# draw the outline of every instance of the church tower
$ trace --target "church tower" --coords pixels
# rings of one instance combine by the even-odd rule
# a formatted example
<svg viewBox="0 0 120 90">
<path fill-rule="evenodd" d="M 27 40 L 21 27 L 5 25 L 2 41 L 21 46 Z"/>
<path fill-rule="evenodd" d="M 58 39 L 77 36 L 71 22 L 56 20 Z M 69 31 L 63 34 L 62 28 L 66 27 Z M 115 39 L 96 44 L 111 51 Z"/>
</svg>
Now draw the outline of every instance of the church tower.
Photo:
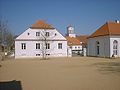
<svg viewBox="0 0 120 90">
<path fill-rule="evenodd" d="M 74 28 L 72 26 L 68 26 L 67 29 L 67 36 L 72 37 L 76 37 L 76 34 L 74 32 Z"/>
</svg>

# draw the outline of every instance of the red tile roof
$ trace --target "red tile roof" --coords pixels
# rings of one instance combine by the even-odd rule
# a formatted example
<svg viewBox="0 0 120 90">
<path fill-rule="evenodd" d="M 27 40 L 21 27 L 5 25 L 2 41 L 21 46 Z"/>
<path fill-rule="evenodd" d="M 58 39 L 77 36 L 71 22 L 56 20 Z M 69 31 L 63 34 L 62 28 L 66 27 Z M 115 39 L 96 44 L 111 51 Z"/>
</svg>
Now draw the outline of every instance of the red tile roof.
<svg viewBox="0 0 120 90">
<path fill-rule="evenodd" d="M 81 35 L 76 37 L 78 38 L 76 39 L 81 40 L 79 41 L 85 44 L 87 43 L 87 37 L 88 39 L 89 35 Z"/>
<path fill-rule="evenodd" d="M 77 38 L 73 37 L 66 36 L 65 38 L 67 39 L 68 43 L 69 46 L 76 45 L 80 45 L 80 42 Z"/>
<path fill-rule="evenodd" d="M 112 22 L 108 22 L 102 26 L 87 38 L 91 38 L 100 36 L 113 35 L 120 35 L 120 23 Z"/>
<path fill-rule="evenodd" d="M 37 22 L 33 24 L 30 28 L 35 29 L 53 29 L 55 28 L 41 20 L 38 20 Z"/>
</svg>

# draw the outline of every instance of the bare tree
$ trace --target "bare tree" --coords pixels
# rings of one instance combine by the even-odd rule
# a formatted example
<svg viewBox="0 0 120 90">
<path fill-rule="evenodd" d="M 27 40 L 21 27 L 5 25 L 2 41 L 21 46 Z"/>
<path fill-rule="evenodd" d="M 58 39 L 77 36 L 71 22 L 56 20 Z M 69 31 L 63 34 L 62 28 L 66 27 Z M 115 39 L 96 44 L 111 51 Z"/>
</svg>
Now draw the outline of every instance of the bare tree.
<svg viewBox="0 0 120 90">
<path fill-rule="evenodd" d="M 13 45 L 14 41 L 12 33 L 11 33 L 9 28 L 8 25 L 7 21 L 4 21 L 0 20 L 0 44 L 4 45 L 5 47 L 6 45 L 6 49 L 7 51 L 10 50 L 12 45 Z"/>
<path fill-rule="evenodd" d="M 55 41 L 51 39 L 53 39 L 56 35 L 54 32 L 50 32 L 52 33 L 46 31 L 46 29 L 44 29 L 41 33 L 42 38 L 41 42 L 42 40 L 42 46 L 40 50 L 41 50 L 43 59 L 47 59 L 47 52 L 49 52 L 53 50 L 54 48 L 55 47 L 51 48 L 50 47 L 48 44 L 48 43 L 51 44 Z M 48 33 L 50 34 L 47 34 Z M 51 49 L 48 49 L 49 48 Z"/>
</svg>

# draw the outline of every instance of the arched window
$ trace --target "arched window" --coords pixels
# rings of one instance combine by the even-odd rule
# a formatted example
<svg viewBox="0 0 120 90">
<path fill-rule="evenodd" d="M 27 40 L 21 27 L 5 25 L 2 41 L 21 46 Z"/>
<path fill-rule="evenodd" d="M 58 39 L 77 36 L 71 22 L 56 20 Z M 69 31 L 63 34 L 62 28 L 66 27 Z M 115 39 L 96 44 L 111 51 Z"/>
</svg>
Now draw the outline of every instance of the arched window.
<svg viewBox="0 0 120 90">
<path fill-rule="evenodd" d="M 99 55 L 100 53 L 100 49 L 99 51 L 100 45 L 99 41 L 96 41 L 96 54 Z"/>
<path fill-rule="evenodd" d="M 115 40 L 113 42 L 113 55 L 117 55 L 118 53 L 118 42 L 119 41 Z"/>
</svg>

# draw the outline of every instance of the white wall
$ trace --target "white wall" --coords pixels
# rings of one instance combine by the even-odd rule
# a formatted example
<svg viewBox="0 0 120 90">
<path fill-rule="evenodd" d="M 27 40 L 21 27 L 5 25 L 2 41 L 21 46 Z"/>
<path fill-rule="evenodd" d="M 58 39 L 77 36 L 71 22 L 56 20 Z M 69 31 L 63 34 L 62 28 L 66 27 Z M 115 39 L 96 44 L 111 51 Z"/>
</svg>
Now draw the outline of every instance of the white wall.
<svg viewBox="0 0 120 90">
<path fill-rule="evenodd" d="M 88 40 L 88 51 L 87 49 L 88 53 L 87 52 L 88 56 L 97 56 L 97 52 L 95 51 L 97 51 L 96 48 L 96 42 L 99 41 L 100 45 L 100 50 L 99 48 L 100 52 L 99 50 L 100 54 L 98 56 L 103 57 L 110 57 L 110 41 L 109 36 L 102 36 L 98 37 L 90 38 Z"/>
<path fill-rule="evenodd" d="M 16 41 L 15 44 L 15 58 L 26 57 L 36 57 L 36 54 L 40 54 L 40 57 L 44 56 L 43 55 L 42 51 L 45 51 L 43 49 L 43 45 L 42 44 L 45 42 L 39 41 Z M 50 54 L 50 57 L 57 57 L 61 56 L 64 57 L 65 56 L 66 58 L 67 54 L 67 47 L 66 49 L 67 45 L 67 42 L 65 41 L 49 41 L 46 43 L 50 43 L 50 49 L 48 49 L 46 50 L 46 54 Z M 24 50 L 21 49 L 21 43 L 26 43 L 26 49 Z M 39 43 L 37 42 L 41 43 L 40 47 L 41 46 L 41 49 L 36 49 L 36 43 Z M 62 43 L 62 49 L 58 49 L 58 43 Z M 39 57 L 38 55 L 37 57 Z"/>
<path fill-rule="evenodd" d="M 42 57 L 43 56 L 42 53 L 43 49 L 39 50 L 36 50 L 36 43 L 39 43 L 37 42 L 41 43 L 41 47 L 43 42 L 44 43 L 45 42 L 41 40 L 44 39 L 43 37 L 45 33 L 46 32 L 42 29 L 32 29 L 30 28 L 28 29 L 19 36 L 16 38 L 15 43 L 15 58 L 28 57 L 36 57 L 36 56 L 36 54 L 41 54 L 41 56 Z M 50 57 L 62 57 L 60 56 L 64 57 L 65 56 L 66 58 L 67 54 L 67 42 L 66 38 L 59 33 L 56 29 L 50 29 L 52 30 L 45 29 L 47 30 L 45 31 L 50 33 L 50 35 L 51 36 L 47 37 L 47 43 L 50 43 L 50 50 L 46 50 L 46 54 L 50 54 L 49 58 Z M 21 47 L 21 43 L 26 43 L 26 50 L 22 50 Z M 62 43 L 62 49 L 58 49 L 58 43 Z M 40 36 L 36 36 L 36 32 L 40 32 L 41 34 Z M 40 56 L 37 56 L 38 57 L 40 57 Z M 29 36 L 28 34 L 29 32 Z"/>
<path fill-rule="evenodd" d="M 72 48 L 72 50 L 82 50 L 82 45 L 73 45 Z"/>
<path fill-rule="evenodd" d="M 76 37 L 76 34 L 69 34 L 69 37 Z"/>
<path fill-rule="evenodd" d="M 56 29 L 50 29 L 52 30 L 46 29 L 47 30 L 41 29 L 33 29 L 29 28 L 19 36 L 15 39 L 18 40 L 29 40 L 33 39 L 31 40 L 35 39 L 34 40 L 38 39 L 42 39 L 44 34 L 46 33 L 44 32 L 49 32 L 50 34 L 49 38 L 48 36 L 47 39 L 52 40 L 59 40 L 57 39 L 62 40 L 66 40 L 66 38 L 59 33 Z M 40 32 L 40 36 L 36 36 L 36 32 Z M 29 36 L 28 34 L 29 32 Z M 56 34 L 56 35 L 55 36 L 55 34 Z"/>
<path fill-rule="evenodd" d="M 68 57 L 72 57 L 72 50 L 68 45 L 67 47 L 67 55 Z"/>
</svg>

